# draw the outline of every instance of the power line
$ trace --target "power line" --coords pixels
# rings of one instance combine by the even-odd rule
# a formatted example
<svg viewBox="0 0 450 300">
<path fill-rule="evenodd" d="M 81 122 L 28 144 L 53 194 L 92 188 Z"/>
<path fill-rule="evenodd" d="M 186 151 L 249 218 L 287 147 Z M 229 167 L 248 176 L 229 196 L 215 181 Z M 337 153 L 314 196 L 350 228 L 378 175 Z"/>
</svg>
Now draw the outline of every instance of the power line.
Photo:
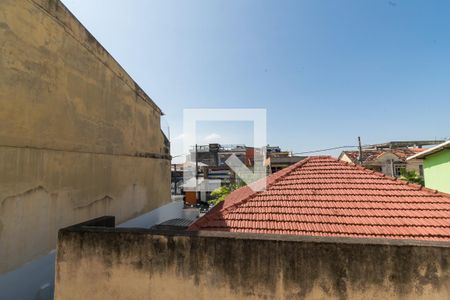
<svg viewBox="0 0 450 300">
<path fill-rule="evenodd" d="M 306 151 L 302 152 L 292 153 L 296 155 L 314 153 L 319 152 L 323 152 L 333 150 L 343 149 L 354 148 L 358 148 L 358 146 L 354 146 L 346 145 L 347 146 L 342 146 L 334 147 L 323 149 Z M 190 155 L 188 154 L 190 153 L 184 153 L 186 154 L 181 154 L 172 156 L 172 158 L 173 158 Z M 365 148 L 375 146 L 373 145 L 364 145 L 361 147 Z"/>
<path fill-rule="evenodd" d="M 343 149 L 350 148 L 356 148 L 359 146 L 337 146 L 339 147 L 334 147 L 323 149 L 314 150 L 301 152 L 295 153 L 294 153 L 295 155 L 304 154 L 315 153 L 319 152 L 323 152 L 333 150 Z"/>
<path fill-rule="evenodd" d="M 345 146 L 340 146 L 322 149 L 314 150 L 307 151 L 294 153 L 296 155 L 307 154 L 321 152 L 329 151 L 333 150 L 344 149 L 353 148 L 357 148 L 361 147 L 359 145 L 353 146 L 347 145 L 343 145 Z M 366 149 L 370 149 L 376 147 L 381 144 L 364 144 L 366 145 L 361 145 L 362 150 Z"/>
<path fill-rule="evenodd" d="M 329 148 L 314 150 L 299 152 L 293 153 L 294 155 L 298 155 L 314 153 L 323 152 L 334 150 L 344 149 L 355 148 L 359 148 L 359 145 L 345 145 L 343 146 L 331 147 Z M 362 150 L 365 150 L 373 148 L 381 144 L 363 144 L 365 145 L 361 145 Z M 174 158 L 182 156 L 186 156 L 190 154 L 188 153 L 184 153 L 186 154 L 181 154 L 173 156 L 171 157 Z"/>
</svg>

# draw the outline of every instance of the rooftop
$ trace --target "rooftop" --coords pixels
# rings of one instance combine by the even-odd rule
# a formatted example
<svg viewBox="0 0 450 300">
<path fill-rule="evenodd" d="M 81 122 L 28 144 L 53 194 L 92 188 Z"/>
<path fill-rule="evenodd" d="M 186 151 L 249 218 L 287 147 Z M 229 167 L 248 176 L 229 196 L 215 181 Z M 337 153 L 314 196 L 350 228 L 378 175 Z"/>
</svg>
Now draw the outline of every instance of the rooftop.
<svg viewBox="0 0 450 300">
<path fill-rule="evenodd" d="M 434 139 L 436 140 L 420 140 L 400 141 L 392 141 L 385 143 L 377 144 L 373 145 L 374 147 L 379 148 L 397 148 L 414 147 L 418 147 L 420 148 L 424 146 L 435 145 L 439 144 L 444 142 L 444 140 L 440 140 Z"/>
<path fill-rule="evenodd" d="M 267 190 L 260 192 L 254 192 L 247 186 L 233 192 L 225 200 L 190 226 L 188 230 L 205 230 L 239 232 L 320 236 L 379 238 L 424 240 L 441 240 L 450 241 L 450 195 L 431 190 L 418 185 L 408 183 L 359 166 L 340 161 L 330 157 L 321 156 L 308 158 L 267 177 Z"/>
<path fill-rule="evenodd" d="M 405 160 L 409 157 L 413 156 L 426 150 L 427 149 L 421 148 L 399 148 L 395 149 L 386 149 L 382 150 L 378 149 L 363 149 L 362 154 L 364 164 L 370 164 L 376 160 L 382 155 L 386 153 L 391 153 L 397 156 L 400 160 Z M 343 151 L 343 154 L 345 154 L 355 163 L 357 163 L 359 158 L 359 151 Z"/>
<path fill-rule="evenodd" d="M 445 149 L 450 149 L 450 140 L 448 140 L 448 141 L 426 150 L 408 158 L 408 160 L 415 159 L 422 159 L 428 156 L 436 153 L 441 151 Z"/>
</svg>

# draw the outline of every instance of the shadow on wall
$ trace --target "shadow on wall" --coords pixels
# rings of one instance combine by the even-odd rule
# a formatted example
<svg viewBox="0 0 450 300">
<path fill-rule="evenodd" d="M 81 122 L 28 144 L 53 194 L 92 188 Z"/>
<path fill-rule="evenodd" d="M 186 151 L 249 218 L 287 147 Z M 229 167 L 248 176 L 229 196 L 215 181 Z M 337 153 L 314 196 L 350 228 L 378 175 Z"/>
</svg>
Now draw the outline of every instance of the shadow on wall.
<svg viewBox="0 0 450 300">
<path fill-rule="evenodd" d="M 0 275 L 0 299 L 11 300 L 9 299 L 32 300 L 48 300 L 53 299 L 54 290 L 55 262 L 55 249 L 47 255 L 42 256 L 22 266 L 11 272 Z M 176 218 L 195 218 L 197 213 L 193 212 L 186 215 L 183 210 L 183 202 L 176 201 L 121 224 L 117 227 L 135 227 L 148 228 L 165 221 Z"/>
</svg>

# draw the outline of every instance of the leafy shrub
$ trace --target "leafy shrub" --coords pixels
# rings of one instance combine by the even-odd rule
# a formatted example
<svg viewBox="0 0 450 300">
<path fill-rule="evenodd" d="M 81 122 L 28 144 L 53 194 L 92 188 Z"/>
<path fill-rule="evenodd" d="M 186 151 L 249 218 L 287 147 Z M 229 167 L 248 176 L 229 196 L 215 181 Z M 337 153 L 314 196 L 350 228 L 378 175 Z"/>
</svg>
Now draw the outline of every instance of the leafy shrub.
<svg viewBox="0 0 450 300">
<path fill-rule="evenodd" d="M 220 187 L 211 192 L 212 199 L 208 201 L 209 204 L 216 205 L 224 200 L 226 197 L 228 195 L 233 191 L 245 185 L 244 183 L 240 183 L 238 184 L 231 184 L 223 186 Z"/>
<path fill-rule="evenodd" d="M 419 184 L 423 186 L 424 184 L 424 179 L 417 174 L 414 170 L 408 171 L 404 169 L 402 171 L 400 179 L 403 180 L 404 180 L 410 183 Z"/>
</svg>

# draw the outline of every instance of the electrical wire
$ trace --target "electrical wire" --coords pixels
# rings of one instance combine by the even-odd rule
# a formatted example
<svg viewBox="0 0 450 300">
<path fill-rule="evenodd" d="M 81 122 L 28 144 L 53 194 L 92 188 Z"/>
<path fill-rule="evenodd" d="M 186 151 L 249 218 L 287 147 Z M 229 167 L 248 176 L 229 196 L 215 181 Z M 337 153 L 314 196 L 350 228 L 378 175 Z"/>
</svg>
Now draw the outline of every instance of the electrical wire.
<svg viewBox="0 0 450 300">
<path fill-rule="evenodd" d="M 314 150 L 307 151 L 294 153 L 293 154 L 297 155 L 313 153 L 329 151 L 334 150 L 343 149 L 354 148 L 358 148 L 358 146 L 354 146 L 347 145 L 343 146 L 333 147 L 330 148 Z M 173 156 L 171 157 L 173 158 L 190 155 L 187 153 L 185 154 L 181 154 Z M 361 147 L 365 148 L 372 147 L 376 145 L 364 145 Z"/>
<path fill-rule="evenodd" d="M 293 153 L 295 155 L 299 155 L 315 153 L 330 151 L 334 150 L 345 149 L 353 148 L 357 148 L 360 146 L 350 145 L 343 145 L 345 146 L 340 146 L 327 148 L 323 149 L 313 150 L 306 151 Z M 361 146 L 364 149 L 368 149 L 373 148 L 381 144 L 366 144 Z M 182 154 L 174 156 L 171 157 L 173 158 L 189 155 L 189 153 L 185 154 Z"/>
<path fill-rule="evenodd" d="M 340 146 L 323 149 L 313 150 L 301 152 L 293 153 L 296 155 L 307 154 L 321 152 L 329 151 L 333 150 L 344 149 L 353 148 L 357 148 L 360 146 L 353 146 L 348 145 L 344 146 Z M 368 149 L 373 148 L 381 144 L 366 144 L 361 146 L 364 149 Z"/>
<path fill-rule="evenodd" d="M 334 150 L 343 149 L 354 148 L 358 148 L 358 146 L 337 146 L 339 147 L 334 147 L 323 149 L 313 150 L 301 152 L 293 153 L 296 155 L 307 154 L 321 152 L 329 151 Z"/>
</svg>

